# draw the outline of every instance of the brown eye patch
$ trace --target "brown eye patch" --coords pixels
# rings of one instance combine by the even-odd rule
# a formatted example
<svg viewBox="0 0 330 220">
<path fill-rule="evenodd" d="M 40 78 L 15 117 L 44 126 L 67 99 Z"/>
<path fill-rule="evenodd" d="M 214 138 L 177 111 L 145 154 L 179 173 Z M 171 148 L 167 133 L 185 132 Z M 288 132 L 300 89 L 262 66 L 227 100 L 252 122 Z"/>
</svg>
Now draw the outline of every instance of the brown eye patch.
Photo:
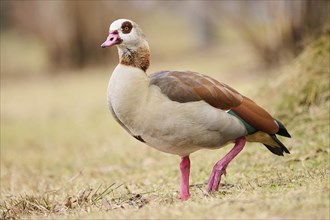
<svg viewBox="0 0 330 220">
<path fill-rule="evenodd" d="M 121 28 L 123 33 L 126 34 L 130 33 L 133 27 L 132 23 L 128 21 L 124 21 L 126 22 L 123 22 Z"/>
</svg>

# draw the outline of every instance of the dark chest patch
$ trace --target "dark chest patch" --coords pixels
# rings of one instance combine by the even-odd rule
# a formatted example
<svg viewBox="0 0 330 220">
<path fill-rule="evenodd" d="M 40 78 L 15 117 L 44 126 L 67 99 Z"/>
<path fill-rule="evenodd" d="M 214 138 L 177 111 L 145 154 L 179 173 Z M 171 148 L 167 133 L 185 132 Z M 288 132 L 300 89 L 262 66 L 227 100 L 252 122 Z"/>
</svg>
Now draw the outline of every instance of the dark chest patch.
<svg viewBox="0 0 330 220">
<path fill-rule="evenodd" d="M 144 143 L 145 143 L 144 139 L 139 135 L 135 135 L 137 136 L 133 136 L 134 138 Z"/>
</svg>

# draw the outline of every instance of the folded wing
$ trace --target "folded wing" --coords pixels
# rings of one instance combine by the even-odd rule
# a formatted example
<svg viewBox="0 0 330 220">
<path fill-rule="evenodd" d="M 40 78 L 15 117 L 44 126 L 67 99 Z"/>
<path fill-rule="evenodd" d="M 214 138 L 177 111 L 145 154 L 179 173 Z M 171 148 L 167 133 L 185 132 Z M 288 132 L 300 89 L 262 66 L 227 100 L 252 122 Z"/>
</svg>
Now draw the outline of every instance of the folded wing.
<svg viewBox="0 0 330 220">
<path fill-rule="evenodd" d="M 163 71 L 161 72 L 156 72 L 150 76 L 151 84 L 159 87 L 162 93 L 167 96 L 170 100 L 182 103 L 198 101 L 202 100 L 214 107 L 223 110 L 233 112 L 258 131 L 262 131 L 269 134 L 276 134 L 279 130 L 279 126 L 271 115 L 247 97 L 245 97 L 235 90 L 227 85 L 219 82 L 212 78 L 201 74 L 188 71 Z"/>
</svg>

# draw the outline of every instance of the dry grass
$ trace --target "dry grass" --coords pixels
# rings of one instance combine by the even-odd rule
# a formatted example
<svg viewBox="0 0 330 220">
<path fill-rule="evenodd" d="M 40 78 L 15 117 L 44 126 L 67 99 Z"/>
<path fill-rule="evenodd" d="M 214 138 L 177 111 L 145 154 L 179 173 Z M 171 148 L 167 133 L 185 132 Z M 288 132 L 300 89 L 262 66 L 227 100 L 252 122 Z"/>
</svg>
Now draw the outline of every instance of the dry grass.
<svg viewBox="0 0 330 220">
<path fill-rule="evenodd" d="M 228 167 L 228 176 L 223 178 L 219 193 L 208 196 L 204 195 L 205 183 L 213 165 L 230 147 L 215 151 L 202 151 L 194 153 L 191 157 L 192 164 L 191 185 L 192 198 L 186 202 L 178 201 L 179 171 L 179 158 L 158 152 L 129 137 L 110 116 L 106 108 L 106 91 L 108 76 L 104 74 L 105 70 L 85 70 L 94 73 L 25 80 L 2 81 L 1 88 L 1 200 L 0 205 L 1 219 L 98 219 L 102 218 L 111 219 L 165 219 L 233 219 L 242 218 L 329 219 L 329 100 L 329 71 L 328 66 L 329 46 L 326 40 L 321 39 L 304 52 L 291 67 L 284 69 L 275 80 L 261 81 L 265 84 L 272 84 L 259 93 L 251 96 L 276 115 L 286 124 L 294 138 L 283 140 L 292 153 L 285 157 L 276 157 L 261 145 L 249 144 L 241 154 Z M 234 86 L 245 94 L 252 94 L 252 86 L 248 84 L 255 77 L 241 81 L 240 74 L 223 76 L 227 79 L 233 78 Z M 211 61 L 206 57 L 209 63 L 217 64 L 218 60 Z M 154 68 L 163 66 L 159 62 Z"/>
</svg>

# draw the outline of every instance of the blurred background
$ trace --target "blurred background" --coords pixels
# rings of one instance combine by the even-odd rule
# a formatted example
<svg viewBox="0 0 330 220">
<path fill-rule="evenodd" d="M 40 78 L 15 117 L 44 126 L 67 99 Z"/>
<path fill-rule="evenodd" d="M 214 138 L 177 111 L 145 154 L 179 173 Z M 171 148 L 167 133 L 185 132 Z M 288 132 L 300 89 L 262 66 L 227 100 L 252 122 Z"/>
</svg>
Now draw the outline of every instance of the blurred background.
<svg viewBox="0 0 330 220">
<path fill-rule="evenodd" d="M 329 22 L 329 1 L 282 1 L 277 1 L 1 1 L 1 32 L 1 163 L 6 167 L 15 167 L 20 170 L 16 161 L 21 158 L 22 169 L 33 160 L 38 161 L 36 165 L 43 164 L 51 170 L 58 166 L 51 165 L 50 161 L 63 163 L 62 156 L 72 153 L 66 162 L 68 167 L 75 167 L 73 163 L 82 164 L 86 161 L 95 162 L 95 158 L 108 155 L 119 146 L 140 144 L 128 138 L 126 133 L 112 118 L 107 110 L 106 91 L 109 77 L 118 61 L 116 48 L 101 49 L 100 45 L 104 42 L 108 34 L 109 25 L 118 18 L 127 18 L 133 20 L 141 26 L 149 42 L 151 50 L 151 66 L 148 73 L 163 70 L 191 70 L 209 75 L 232 86 L 242 93 L 262 104 L 272 113 L 277 110 L 266 102 L 273 102 L 273 91 L 265 89 L 262 93 L 258 92 L 261 85 L 266 88 L 272 78 L 278 75 L 282 66 L 289 65 L 310 39 L 316 38 L 327 29 Z M 113 157 L 122 158 L 120 154 L 126 155 L 130 148 L 123 148 Z M 45 164 L 44 158 L 48 158 L 49 165 Z M 105 154 L 98 155 L 103 148 Z M 34 152 L 42 152 L 39 156 Z"/>
<path fill-rule="evenodd" d="M 228 84 L 255 101 L 284 123 L 294 138 L 285 141 L 292 154 L 284 160 L 298 161 L 302 158 L 314 158 L 309 161 L 323 166 L 315 166 L 311 174 L 324 170 L 326 158 L 312 155 L 324 155 L 329 146 L 329 38 L 329 1 L 244 1 L 55 1 L 14 1 L 0 0 L 1 130 L 1 185 L 0 202 L 16 195 L 18 199 L 25 195 L 54 195 L 54 201 L 64 201 L 88 186 L 95 188 L 101 184 L 106 187 L 111 183 L 125 184 L 127 191 L 138 192 L 161 188 L 160 193 L 175 192 L 178 181 L 178 167 L 179 158 L 156 151 L 130 137 L 114 120 L 108 110 L 106 98 L 108 80 L 118 60 L 116 48 L 101 49 L 100 45 L 104 42 L 108 34 L 109 25 L 118 18 L 128 18 L 139 24 L 146 36 L 151 48 L 151 65 L 148 73 L 163 70 L 190 70 L 209 75 L 220 81 Z M 266 183 L 272 187 L 276 177 L 271 169 L 278 167 L 278 173 L 292 177 L 304 172 L 305 164 L 295 163 L 285 163 L 257 145 L 250 146 L 231 169 L 236 169 L 239 181 L 251 176 L 244 190 L 239 187 L 235 197 L 251 190 L 250 183 L 257 184 L 255 188 L 260 189 L 259 181 L 263 175 Z M 284 204 L 282 182 L 278 188 L 279 196 L 267 193 L 273 198 L 264 206 L 265 196 L 261 196 L 253 210 L 260 210 L 269 207 L 283 206 L 284 217 L 294 211 L 301 219 L 306 211 L 320 212 L 318 207 L 324 207 L 324 217 L 328 211 L 328 178 L 324 185 L 324 191 L 317 191 L 321 186 L 304 182 L 307 187 L 297 190 L 307 198 L 291 197 Z M 192 171 L 193 182 L 202 183 L 207 179 L 209 170 L 218 159 L 228 151 L 228 147 L 216 151 L 201 151 L 191 155 L 195 167 Z M 14 215 L 20 203 L 24 214 L 29 205 L 33 214 L 36 207 L 19 201 L 12 200 Z M 296 184 L 312 179 L 318 184 L 317 178 L 302 175 Z M 203 210 L 214 210 L 219 213 L 214 207 L 224 208 L 218 204 Z M 309 198 L 314 199 L 319 206 L 310 206 Z M 276 208 L 271 218 L 282 216 Z M 125 192 L 125 188 L 121 186 L 119 196 Z M 253 199 L 260 191 L 252 191 Z M 251 160 L 251 158 L 263 158 L 263 160 Z M 6 206 L 0 204 L 0 212 Z M 313 46 L 303 48 L 311 42 Z M 294 189 L 290 183 L 287 188 Z M 245 201 L 252 200 L 249 195 Z"/>
<path fill-rule="evenodd" d="M 177 67 L 169 61 L 186 60 L 193 54 L 203 63 L 203 57 L 211 53 L 217 61 L 225 59 L 233 65 L 248 63 L 247 68 L 272 68 L 289 61 L 299 53 L 306 39 L 320 33 L 328 21 L 329 1 L 280 1 L 140 1 L 1 1 L 1 76 L 17 76 L 21 77 L 38 74 L 44 75 L 65 73 L 69 70 L 90 67 L 105 67 L 117 62 L 117 50 L 101 50 L 100 45 L 106 38 L 110 23 L 119 18 L 128 18 L 137 22 L 143 29 L 150 43 L 154 62 L 168 61 L 166 68 Z M 190 68 L 191 61 L 178 66 L 182 68 Z"/>
</svg>

